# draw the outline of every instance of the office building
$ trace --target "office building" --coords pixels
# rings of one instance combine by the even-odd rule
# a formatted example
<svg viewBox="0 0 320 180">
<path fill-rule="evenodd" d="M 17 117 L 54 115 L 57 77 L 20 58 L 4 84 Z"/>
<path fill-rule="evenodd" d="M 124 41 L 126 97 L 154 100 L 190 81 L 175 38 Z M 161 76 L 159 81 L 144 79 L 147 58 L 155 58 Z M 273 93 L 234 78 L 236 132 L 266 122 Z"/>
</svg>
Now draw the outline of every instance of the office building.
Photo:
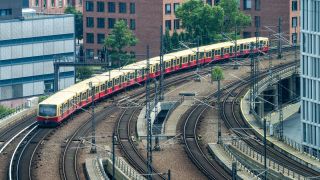
<svg viewBox="0 0 320 180">
<path fill-rule="evenodd" d="M 302 132 L 304 151 L 309 153 L 319 158 L 320 158 L 320 0 L 301 0 L 301 32 L 302 37 L 301 42 L 301 112 Z"/>
<path fill-rule="evenodd" d="M 69 7 L 70 6 L 75 7 L 77 10 L 82 11 L 82 2 L 85 0 L 29 0 L 29 8 L 35 9 L 38 12 L 40 12 L 48 14 L 59 14 L 64 13 L 65 8 Z"/>
<path fill-rule="evenodd" d="M 40 95 L 53 90 L 53 60 L 58 58 L 65 57 L 70 61 L 74 61 L 74 50 L 75 46 L 74 29 L 74 15 L 41 15 L 37 14 L 31 10 L 24 10 L 23 18 L 6 20 L 0 21 L 0 101 L 16 99 L 38 95 Z M 73 84 L 74 82 L 74 67 L 62 67 L 60 70 L 60 88 L 62 89 Z"/>
</svg>

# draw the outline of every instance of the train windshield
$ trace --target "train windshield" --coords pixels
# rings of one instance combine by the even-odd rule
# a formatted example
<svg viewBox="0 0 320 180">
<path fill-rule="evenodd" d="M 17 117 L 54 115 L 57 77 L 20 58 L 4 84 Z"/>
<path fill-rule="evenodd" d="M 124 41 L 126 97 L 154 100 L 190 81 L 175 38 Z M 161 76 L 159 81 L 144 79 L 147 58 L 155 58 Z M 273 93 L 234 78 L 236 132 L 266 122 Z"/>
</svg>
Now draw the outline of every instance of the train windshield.
<svg viewBox="0 0 320 180">
<path fill-rule="evenodd" d="M 56 116 L 56 105 L 40 105 L 39 108 L 39 116 Z"/>
</svg>

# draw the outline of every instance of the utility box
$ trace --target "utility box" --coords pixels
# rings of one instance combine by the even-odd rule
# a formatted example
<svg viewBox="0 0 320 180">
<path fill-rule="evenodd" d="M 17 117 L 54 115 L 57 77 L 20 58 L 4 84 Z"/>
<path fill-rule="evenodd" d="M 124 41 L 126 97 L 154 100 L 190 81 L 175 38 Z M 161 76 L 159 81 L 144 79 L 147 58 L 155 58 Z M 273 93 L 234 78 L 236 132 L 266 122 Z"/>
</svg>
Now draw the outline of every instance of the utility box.
<svg viewBox="0 0 320 180">
<path fill-rule="evenodd" d="M 38 105 L 39 99 L 39 97 L 31 97 L 33 98 L 28 98 L 26 103 L 26 107 L 29 108 L 31 108 Z"/>
</svg>

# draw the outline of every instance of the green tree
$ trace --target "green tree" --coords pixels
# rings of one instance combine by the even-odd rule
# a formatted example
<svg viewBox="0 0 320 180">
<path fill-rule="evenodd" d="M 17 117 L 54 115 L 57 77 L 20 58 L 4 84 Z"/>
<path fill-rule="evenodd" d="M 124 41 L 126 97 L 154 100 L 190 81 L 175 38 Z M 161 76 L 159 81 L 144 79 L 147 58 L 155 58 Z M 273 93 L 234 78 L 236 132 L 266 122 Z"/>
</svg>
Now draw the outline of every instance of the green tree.
<svg viewBox="0 0 320 180">
<path fill-rule="evenodd" d="M 115 23 L 115 24 L 114 28 L 111 33 L 112 34 L 108 35 L 104 42 L 104 44 L 110 51 L 112 61 L 117 61 L 119 66 L 123 63 L 119 61 L 121 60 L 125 60 L 125 57 L 130 57 L 124 49 L 124 48 L 129 47 L 131 47 L 137 44 L 138 40 L 133 33 L 128 27 L 125 21 L 121 20 L 120 20 Z"/>
<path fill-rule="evenodd" d="M 222 30 L 225 32 L 234 32 L 235 30 L 236 25 L 237 27 L 237 29 L 240 30 L 251 24 L 251 16 L 245 14 L 241 11 L 239 9 L 238 5 L 239 5 L 237 0 L 221 0 L 219 4 L 219 6 L 223 9 L 225 16 L 224 21 L 224 25 Z"/>
<path fill-rule="evenodd" d="M 175 30 L 172 35 L 171 40 L 172 48 L 174 49 L 178 49 L 179 45 L 179 36 L 177 32 Z"/>
<path fill-rule="evenodd" d="M 199 36 L 201 44 L 205 44 L 209 42 L 211 37 L 215 34 L 221 30 L 224 20 L 224 13 L 223 9 L 219 6 L 211 6 L 205 3 L 201 0 L 189 0 L 184 3 L 177 9 L 176 14 L 177 18 L 181 19 L 182 23 L 182 27 L 185 29 L 187 34 L 191 37 L 189 38 L 194 39 Z"/>
<path fill-rule="evenodd" d="M 172 46 L 170 33 L 168 29 L 166 29 L 165 34 L 163 38 L 164 38 L 163 40 L 164 48 L 165 52 L 170 52 L 172 50 Z"/>
<path fill-rule="evenodd" d="M 78 42 L 79 45 L 79 40 L 82 40 L 83 38 L 83 16 L 81 12 L 77 10 L 73 7 L 68 7 L 65 9 L 65 13 L 68 14 L 74 14 L 75 18 L 75 37 L 77 38 Z"/>
<path fill-rule="evenodd" d="M 76 72 L 76 78 L 82 81 L 83 80 L 88 78 L 92 76 L 93 72 L 89 67 L 82 66 L 84 67 L 77 67 Z"/>
<path fill-rule="evenodd" d="M 2 105 L 0 105 L 0 118 L 9 115 L 7 114 L 12 114 L 10 113 L 14 112 L 14 109 L 6 107 Z"/>
</svg>

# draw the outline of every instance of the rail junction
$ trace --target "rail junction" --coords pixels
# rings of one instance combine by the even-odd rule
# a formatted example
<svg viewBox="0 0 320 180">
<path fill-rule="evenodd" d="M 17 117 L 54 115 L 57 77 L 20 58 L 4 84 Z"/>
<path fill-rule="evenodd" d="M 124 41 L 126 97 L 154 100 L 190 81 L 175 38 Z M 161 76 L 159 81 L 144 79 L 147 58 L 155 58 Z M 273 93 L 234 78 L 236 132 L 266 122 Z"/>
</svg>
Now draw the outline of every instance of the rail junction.
<svg viewBox="0 0 320 180">
<path fill-rule="evenodd" d="M 64 125 L 58 128 L 54 129 L 41 128 L 34 124 L 34 115 L 25 119 L 24 121 L 2 131 L 1 136 L 3 143 L 1 149 L 1 154 L 7 147 L 10 143 L 14 143 L 15 149 L 12 155 L 9 152 L 10 160 L 8 174 L 9 179 L 34 179 L 32 171 L 35 166 L 35 162 L 41 154 L 41 144 L 45 141 L 50 141 L 59 130 L 64 128 Z M 232 179 L 231 171 L 223 167 L 214 159 L 208 157 L 207 149 L 199 141 L 197 129 L 198 125 L 205 111 L 209 111 L 210 107 L 198 102 L 188 110 L 188 116 L 182 121 L 183 129 L 182 142 L 187 154 L 191 160 L 198 168 L 202 172 L 210 179 Z M 98 111 L 95 121 L 97 125 L 103 122 L 106 116 L 112 112 L 121 111 L 114 129 L 121 152 L 116 155 L 123 154 L 131 165 L 141 174 L 147 174 L 146 156 L 137 149 L 135 139 L 136 120 L 137 112 L 141 110 L 141 107 L 123 109 L 122 107 L 118 107 L 113 104 L 104 107 Z M 248 127 L 241 114 L 239 101 L 252 82 L 252 78 L 248 77 L 240 81 L 233 82 L 224 87 L 222 92 L 221 115 L 225 125 L 230 129 L 238 129 L 234 133 L 242 139 L 253 149 L 258 153 L 263 154 L 263 146 L 261 136 L 251 129 L 244 129 Z M 59 161 L 59 175 L 60 179 L 82 179 L 78 172 L 83 170 L 79 165 L 79 152 L 84 150 L 83 140 L 90 136 L 91 128 L 91 119 L 87 118 L 84 122 L 75 129 L 67 138 L 65 142 L 61 144 L 61 149 Z M 275 150 L 270 142 L 268 142 L 268 157 L 274 161 L 282 164 L 287 168 L 305 177 L 314 177 L 319 176 L 319 172 L 312 169 L 292 159 L 282 152 Z M 188 70 L 174 75 L 170 75 L 167 81 L 166 87 L 176 86 L 184 83 L 191 79 L 194 75 L 193 71 Z M 145 92 L 143 88 L 137 88 L 129 92 L 131 97 L 136 97 L 134 103 L 144 105 L 144 100 Z M 161 172 L 153 167 L 153 179 L 168 179 L 168 172 Z M 201 100 L 215 107 L 216 101 L 217 91 Z M 295 65 L 295 63 L 290 63 L 273 68 L 273 71 L 276 72 Z M 119 101 L 124 98 L 122 91 L 114 99 L 114 101 Z M 210 68 L 206 67 L 200 75 L 205 77 L 208 73 Z M 70 118 L 66 124 L 71 123 L 80 117 L 76 115 L 74 118 Z M 268 72 L 261 72 L 260 78 L 268 76 Z M 259 141 L 246 138 L 247 137 L 258 137 Z M 97 106 L 103 104 L 101 101 Z"/>
</svg>

